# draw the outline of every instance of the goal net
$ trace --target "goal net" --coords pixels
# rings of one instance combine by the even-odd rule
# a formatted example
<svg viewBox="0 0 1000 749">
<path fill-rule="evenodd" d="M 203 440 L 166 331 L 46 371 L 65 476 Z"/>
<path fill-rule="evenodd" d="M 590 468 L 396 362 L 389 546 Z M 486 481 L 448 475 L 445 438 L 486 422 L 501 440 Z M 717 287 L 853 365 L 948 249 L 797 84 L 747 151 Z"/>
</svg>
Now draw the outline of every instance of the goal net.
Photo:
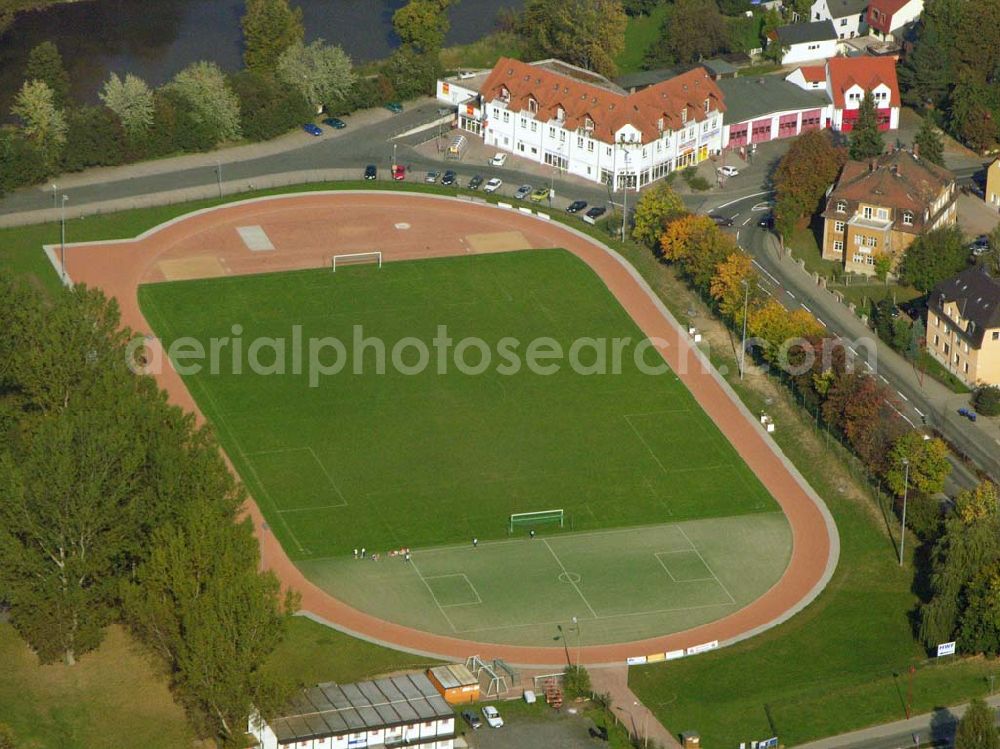
<svg viewBox="0 0 1000 749">
<path fill-rule="evenodd" d="M 564 527 L 564 510 L 560 509 L 551 510 L 511 514 L 509 522 L 509 532 L 513 533 L 516 527 L 526 526 L 532 526 L 547 523 L 557 523 L 560 528 Z"/>
<path fill-rule="evenodd" d="M 331 260 L 332 271 L 336 272 L 338 267 L 351 264 L 376 263 L 380 270 L 382 266 L 382 255 L 381 251 L 340 254 L 332 255 Z"/>
</svg>

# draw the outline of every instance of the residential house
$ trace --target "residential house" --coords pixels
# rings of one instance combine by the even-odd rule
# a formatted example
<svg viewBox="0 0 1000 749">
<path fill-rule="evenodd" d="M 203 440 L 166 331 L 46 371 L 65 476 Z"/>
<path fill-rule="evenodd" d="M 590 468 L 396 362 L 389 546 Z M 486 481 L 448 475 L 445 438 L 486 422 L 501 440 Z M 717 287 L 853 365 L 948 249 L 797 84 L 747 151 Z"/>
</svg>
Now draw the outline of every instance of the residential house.
<svg viewBox="0 0 1000 749">
<path fill-rule="evenodd" d="M 828 59 L 837 53 L 837 35 L 831 20 L 781 26 L 769 33 L 768 44 L 780 44 L 784 49 L 781 61 L 783 65 L 794 64 L 801 62 Z"/>
<path fill-rule="evenodd" d="M 871 30 L 872 34 L 884 40 L 892 38 L 898 42 L 903 42 L 901 30 L 918 19 L 923 9 L 923 0 L 871 0 L 867 12 L 867 23 Z"/>
<path fill-rule="evenodd" d="M 812 65 L 810 66 L 802 66 L 795 69 L 792 73 L 785 77 L 785 80 L 805 90 L 817 90 L 826 91 L 826 65 Z"/>
<path fill-rule="evenodd" d="M 991 163 L 987 169 L 987 173 L 985 193 L 985 199 L 988 205 L 1000 211 L 1000 157 Z"/>
<path fill-rule="evenodd" d="M 1000 279 L 994 278 L 983 265 L 967 269 L 937 285 L 929 296 L 926 335 L 926 346 L 931 355 L 968 386 L 975 387 L 982 384 L 1000 385 Z"/>
<path fill-rule="evenodd" d="M 847 132 L 852 130 L 865 94 L 870 92 L 875 100 L 878 121 L 880 130 L 898 129 L 901 101 L 896 72 L 896 61 L 890 57 L 859 56 L 855 57 L 836 57 L 827 62 L 827 90 L 833 104 L 832 126 L 836 130 Z"/>
<path fill-rule="evenodd" d="M 796 136 L 806 131 L 827 128 L 830 116 L 829 102 L 825 92 L 804 90 L 778 76 L 724 79 L 717 81 L 725 100 L 726 110 L 723 146 L 734 149 L 767 141 Z"/>
<path fill-rule="evenodd" d="M 258 714 L 251 717 L 247 731 L 257 739 L 259 749 L 366 749 L 370 747 L 405 746 L 414 749 L 453 749 L 455 734 L 455 712 L 424 673 L 413 673 L 351 684 L 324 683 L 304 690 L 295 697 L 280 715 L 265 720 Z"/>
<path fill-rule="evenodd" d="M 869 0 L 815 0 L 810 9 L 810 19 L 815 22 L 829 20 L 833 23 L 838 39 L 847 39 L 862 35 L 867 31 L 865 21 L 865 11 Z"/>
<path fill-rule="evenodd" d="M 479 108 L 482 113 L 481 131 L 485 144 L 617 189 L 641 187 L 674 171 L 697 164 L 722 150 L 724 101 L 719 87 L 701 67 L 630 93 L 601 76 L 555 59 L 529 63 L 502 57 L 479 89 Z"/>
<path fill-rule="evenodd" d="M 828 196 L 823 216 L 824 220 L 822 255 L 824 259 L 842 262 L 846 272 L 874 275 L 876 258 L 888 256 L 894 269 L 904 252 L 920 233 L 957 222 L 957 197 L 953 175 L 945 169 L 920 158 L 915 153 L 900 149 L 867 162 L 848 161 Z"/>
</svg>

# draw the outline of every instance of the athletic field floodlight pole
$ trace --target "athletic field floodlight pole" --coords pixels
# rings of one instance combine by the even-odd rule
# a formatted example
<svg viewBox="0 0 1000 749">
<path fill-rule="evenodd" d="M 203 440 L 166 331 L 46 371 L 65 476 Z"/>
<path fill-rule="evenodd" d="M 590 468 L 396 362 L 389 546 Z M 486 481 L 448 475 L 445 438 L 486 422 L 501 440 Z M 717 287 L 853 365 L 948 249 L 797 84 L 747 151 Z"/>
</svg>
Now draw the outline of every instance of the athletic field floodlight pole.
<svg viewBox="0 0 1000 749">
<path fill-rule="evenodd" d="M 572 620 L 576 630 L 577 640 L 577 653 L 576 664 L 579 669 L 581 663 L 581 636 L 580 623 L 577 617 L 573 615 Z"/>
<path fill-rule="evenodd" d="M 221 161 L 217 159 L 216 167 L 215 169 L 217 176 L 219 199 L 223 199 L 222 172 Z"/>
<path fill-rule="evenodd" d="M 65 283 L 67 276 L 65 258 L 65 205 L 68 200 L 68 196 L 62 194 L 60 223 L 61 225 L 60 250 L 60 261 L 62 278 Z"/>
<path fill-rule="evenodd" d="M 556 624 L 557 629 L 560 634 L 554 639 L 558 640 L 562 640 L 564 647 L 565 655 L 568 668 L 572 665 L 568 648 L 568 645 L 565 633 L 561 624 Z"/>
<path fill-rule="evenodd" d="M 907 504 L 909 459 L 903 458 L 904 472 L 904 487 L 903 506 L 901 524 L 900 552 L 899 563 L 901 567 L 903 564 L 903 557 L 905 537 L 905 525 Z"/>
<path fill-rule="evenodd" d="M 57 202 L 57 186 L 54 182 L 51 186 L 53 197 L 53 208 L 55 209 L 58 207 Z"/>
<path fill-rule="evenodd" d="M 396 166 L 396 155 L 397 143 L 393 141 L 392 148 L 392 156 L 391 169 Z"/>
<path fill-rule="evenodd" d="M 740 374 L 741 381 L 744 376 L 745 363 L 746 341 L 748 306 L 749 284 L 748 280 L 744 279 L 741 282 L 745 289 L 745 294 L 742 329 L 742 341 L 739 366 Z"/>
</svg>

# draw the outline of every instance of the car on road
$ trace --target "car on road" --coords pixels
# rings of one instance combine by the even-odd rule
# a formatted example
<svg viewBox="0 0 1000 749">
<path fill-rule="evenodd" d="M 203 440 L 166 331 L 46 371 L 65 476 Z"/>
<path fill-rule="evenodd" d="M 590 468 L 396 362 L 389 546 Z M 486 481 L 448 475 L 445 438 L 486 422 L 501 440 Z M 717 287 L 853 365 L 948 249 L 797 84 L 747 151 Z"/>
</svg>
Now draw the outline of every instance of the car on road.
<svg viewBox="0 0 1000 749">
<path fill-rule="evenodd" d="M 452 170 L 446 170 L 441 180 L 441 184 L 447 186 L 457 186 L 458 182 L 456 172 Z"/>
<path fill-rule="evenodd" d="M 489 726 L 493 728 L 501 728 L 504 724 L 503 720 L 496 708 L 490 705 L 482 707 L 482 712 Z"/>
<path fill-rule="evenodd" d="M 365 167 L 364 176 L 364 180 L 375 180 L 377 177 L 377 168 L 375 164 L 370 164 Z"/>
<path fill-rule="evenodd" d="M 765 229 L 770 230 L 774 228 L 775 223 L 773 213 L 768 212 L 764 214 L 758 222 L 758 226 Z"/>
<path fill-rule="evenodd" d="M 725 177 L 733 177 L 738 176 L 739 172 L 735 167 L 730 166 L 726 165 L 718 168 L 718 173 Z"/>
<path fill-rule="evenodd" d="M 342 129 L 346 128 L 347 124 L 342 120 L 338 118 L 334 117 L 330 117 L 323 120 L 323 123 L 332 128 L 337 129 Z"/>
<path fill-rule="evenodd" d="M 403 110 L 403 105 L 397 102 L 391 102 L 386 104 L 385 103 L 385 108 L 395 114 L 400 114 Z"/>
<path fill-rule="evenodd" d="M 436 171 L 428 171 L 425 176 L 424 181 L 425 183 L 432 184 L 437 182 L 440 176 L 440 173 Z"/>
<path fill-rule="evenodd" d="M 401 181 L 405 179 L 406 175 L 406 166 L 398 164 L 392 166 L 392 179 L 395 181 Z"/>
<path fill-rule="evenodd" d="M 537 203 L 545 201 L 549 196 L 549 190 L 545 188 L 538 188 L 532 192 L 530 196 L 530 200 Z"/>
<path fill-rule="evenodd" d="M 507 157 L 506 153 L 499 152 L 494 155 L 490 161 L 490 165 L 496 167 L 503 167 L 506 161 Z"/>
<path fill-rule="evenodd" d="M 527 184 L 523 184 L 516 190 L 514 194 L 514 198 L 520 200 L 525 200 L 531 193 L 533 189 L 532 185 Z"/>
<path fill-rule="evenodd" d="M 488 180 L 485 185 L 484 192 L 489 193 L 493 193 L 497 191 L 503 184 L 501 179 L 495 177 Z"/>
<path fill-rule="evenodd" d="M 981 255 L 990 250 L 990 244 L 988 235 L 979 235 L 975 241 L 969 246 L 970 251 L 977 256 Z"/>
<path fill-rule="evenodd" d="M 606 208 L 602 206 L 595 206 L 587 211 L 584 217 L 585 221 L 592 224 L 598 219 L 606 213 Z"/>
<path fill-rule="evenodd" d="M 734 224 L 733 218 L 727 217 L 712 213 L 707 215 L 715 222 L 717 226 L 724 227 L 732 227 Z"/>
<path fill-rule="evenodd" d="M 577 213 L 581 211 L 587 207 L 588 203 L 582 200 L 576 200 L 571 203 L 567 208 L 567 212 L 572 213 Z"/>
<path fill-rule="evenodd" d="M 313 123 L 306 123 L 302 125 L 302 129 L 307 133 L 314 136 L 321 136 L 323 133 L 323 129 Z"/>
<path fill-rule="evenodd" d="M 476 714 L 470 711 L 462 711 L 461 716 L 466 723 L 473 729 L 481 728 L 482 722 Z"/>
<path fill-rule="evenodd" d="M 474 190 L 478 190 L 482 185 L 485 179 L 480 175 L 476 175 L 471 178 L 468 184 L 469 189 Z"/>
</svg>

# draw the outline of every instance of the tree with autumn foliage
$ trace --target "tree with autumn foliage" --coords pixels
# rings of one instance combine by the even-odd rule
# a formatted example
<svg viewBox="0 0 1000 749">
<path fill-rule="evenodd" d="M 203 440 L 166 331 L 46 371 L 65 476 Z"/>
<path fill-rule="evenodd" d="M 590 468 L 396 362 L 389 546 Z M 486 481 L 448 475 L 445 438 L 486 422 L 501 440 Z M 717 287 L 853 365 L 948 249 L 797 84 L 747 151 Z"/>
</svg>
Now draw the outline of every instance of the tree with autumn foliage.
<svg viewBox="0 0 1000 749">
<path fill-rule="evenodd" d="M 730 254 L 724 261 L 716 265 L 715 273 L 710 282 L 710 293 L 720 312 L 736 326 L 741 326 L 743 322 L 744 305 L 748 310 L 752 307 L 756 308 L 764 297 L 757 283 L 757 272 L 754 270 L 751 257 L 745 252 L 740 250 Z"/>
<path fill-rule="evenodd" d="M 846 153 L 843 148 L 836 147 L 826 131 L 810 131 L 795 139 L 786 154 L 780 161 L 773 178 L 776 195 L 775 217 L 776 227 L 781 234 L 785 234 L 796 225 L 804 225 L 817 210 L 828 188 L 835 180 L 846 160 Z"/>
<path fill-rule="evenodd" d="M 889 457 L 889 467 L 885 475 L 886 483 L 895 494 L 902 496 L 905 491 L 929 497 L 942 491 L 946 479 L 951 471 L 947 446 L 940 438 L 927 439 L 919 432 L 915 430 L 906 433 L 894 444 Z M 909 471 L 905 470 L 908 461 Z"/>
<path fill-rule="evenodd" d="M 684 216 L 687 212 L 682 200 L 667 181 L 660 180 L 648 188 L 641 194 L 633 215 L 633 228 L 632 235 L 635 240 L 649 247 L 655 247 L 661 236 L 669 223 Z"/>
<path fill-rule="evenodd" d="M 773 364 L 784 365 L 789 352 L 789 347 L 822 335 L 822 327 L 810 313 L 802 309 L 791 311 L 772 298 L 762 305 L 749 311 L 748 320 L 748 332 L 756 340 L 754 344 L 762 349 L 761 354 L 765 360 Z"/>
<path fill-rule="evenodd" d="M 682 264 L 688 260 L 695 248 L 699 246 L 712 231 L 719 231 L 713 220 L 706 216 L 692 214 L 671 222 L 661 236 L 659 244 L 662 258 L 671 262 Z"/>
</svg>

